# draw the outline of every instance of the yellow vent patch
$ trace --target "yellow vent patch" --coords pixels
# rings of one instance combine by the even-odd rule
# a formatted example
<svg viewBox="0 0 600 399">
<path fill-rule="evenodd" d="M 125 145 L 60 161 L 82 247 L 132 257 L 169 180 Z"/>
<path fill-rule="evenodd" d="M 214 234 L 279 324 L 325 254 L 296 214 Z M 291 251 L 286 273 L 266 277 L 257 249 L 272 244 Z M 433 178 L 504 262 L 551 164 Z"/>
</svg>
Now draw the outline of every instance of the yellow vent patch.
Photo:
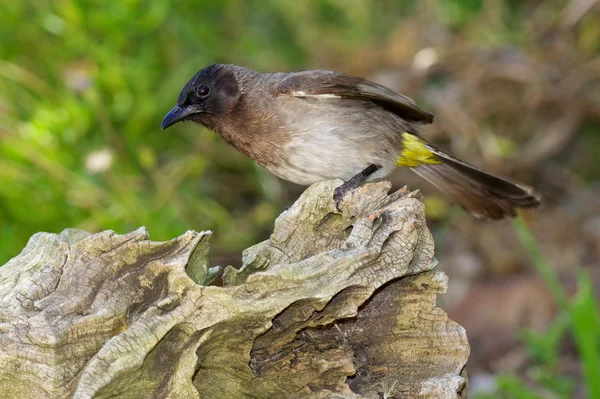
<svg viewBox="0 0 600 399">
<path fill-rule="evenodd" d="M 429 150 L 425 141 L 414 135 L 406 132 L 402 133 L 403 143 L 402 142 L 403 147 L 402 151 L 396 162 L 397 166 L 402 167 L 416 167 L 425 164 L 437 164 L 441 163 L 437 157 Z"/>
</svg>

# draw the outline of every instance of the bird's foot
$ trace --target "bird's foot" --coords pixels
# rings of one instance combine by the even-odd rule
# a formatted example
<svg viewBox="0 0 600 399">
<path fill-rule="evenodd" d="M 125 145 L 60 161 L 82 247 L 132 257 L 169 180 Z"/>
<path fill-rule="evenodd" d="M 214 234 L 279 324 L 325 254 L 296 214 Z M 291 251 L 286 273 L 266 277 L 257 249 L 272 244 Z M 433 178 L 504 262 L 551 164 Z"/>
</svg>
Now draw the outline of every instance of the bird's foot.
<svg viewBox="0 0 600 399">
<path fill-rule="evenodd" d="M 345 187 L 345 183 L 335 189 L 334 192 L 333 198 L 335 203 L 335 206 L 338 212 L 341 212 L 340 206 L 343 200 L 344 195 L 350 190 Z"/>
<path fill-rule="evenodd" d="M 362 181 L 358 181 L 358 179 L 352 179 L 345 182 L 334 190 L 334 194 L 333 197 L 337 211 L 342 212 L 340 208 L 341 203 L 343 202 L 344 198 L 348 193 L 357 188 L 361 185 Z"/>
<path fill-rule="evenodd" d="M 359 187 L 367 178 L 369 176 L 382 167 L 379 165 L 371 164 L 365 169 L 335 189 L 333 197 L 337 211 L 341 212 L 340 206 L 343 201 L 343 197 L 350 191 L 354 189 Z"/>
</svg>

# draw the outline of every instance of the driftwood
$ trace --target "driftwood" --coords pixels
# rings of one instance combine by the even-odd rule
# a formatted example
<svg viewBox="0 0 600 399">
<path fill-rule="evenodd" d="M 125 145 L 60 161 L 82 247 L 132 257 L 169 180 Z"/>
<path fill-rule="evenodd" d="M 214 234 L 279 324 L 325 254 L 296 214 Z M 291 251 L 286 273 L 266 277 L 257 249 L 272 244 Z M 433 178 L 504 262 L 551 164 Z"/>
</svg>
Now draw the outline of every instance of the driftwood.
<svg viewBox="0 0 600 399">
<path fill-rule="evenodd" d="M 241 270 L 228 267 L 222 275 L 223 286 L 207 285 L 217 276 L 218 268 L 207 268 L 209 232 L 188 232 L 168 242 L 151 242 L 144 227 L 124 236 L 108 231 L 93 235 L 79 230 L 65 230 L 61 234 L 37 233 L 22 252 L 0 269 L 0 397 L 7 398 L 450 398 L 466 397 L 466 363 L 469 351 L 465 331 L 436 306 L 436 295 L 445 291 L 448 279 L 442 272 L 434 270 L 433 241 L 426 224 L 419 193 L 402 190 L 388 196 L 389 182 L 370 183 L 350 194 L 342 204 L 342 214 L 335 210 L 331 195 L 340 180 L 315 184 L 277 219 L 271 239 L 245 250 Z"/>
</svg>

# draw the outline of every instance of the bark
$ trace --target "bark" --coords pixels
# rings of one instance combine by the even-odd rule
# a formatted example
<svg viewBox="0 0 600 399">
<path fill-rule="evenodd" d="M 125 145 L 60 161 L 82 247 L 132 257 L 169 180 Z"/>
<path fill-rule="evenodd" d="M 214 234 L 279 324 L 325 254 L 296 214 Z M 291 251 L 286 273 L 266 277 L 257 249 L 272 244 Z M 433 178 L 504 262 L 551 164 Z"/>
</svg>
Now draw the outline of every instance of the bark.
<svg viewBox="0 0 600 399">
<path fill-rule="evenodd" d="M 5 398 L 450 398 L 466 397 L 466 364 L 469 352 L 465 331 L 436 306 L 436 295 L 446 291 L 447 277 L 434 269 L 433 241 L 425 222 L 424 209 L 418 193 L 401 190 L 388 196 L 389 182 L 370 183 L 349 194 L 338 213 L 331 198 L 339 180 L 312 185 L 291 208 L 279 215 L 271 238 L 244 251 L 242 268 L 227 267 L 222 276 L 223 286 L 210 285 L 219 268 L 208 268 L 208 241 L 212 232 L 188 232 L 168 242 L 152 242 L 144 227 L 123 236 L 110 231 L 92 235 L 78 230 L 65 230 L 61 234 L 35 233 L 21 254 L 0 268 L 0 391 Z"/>
</svg>

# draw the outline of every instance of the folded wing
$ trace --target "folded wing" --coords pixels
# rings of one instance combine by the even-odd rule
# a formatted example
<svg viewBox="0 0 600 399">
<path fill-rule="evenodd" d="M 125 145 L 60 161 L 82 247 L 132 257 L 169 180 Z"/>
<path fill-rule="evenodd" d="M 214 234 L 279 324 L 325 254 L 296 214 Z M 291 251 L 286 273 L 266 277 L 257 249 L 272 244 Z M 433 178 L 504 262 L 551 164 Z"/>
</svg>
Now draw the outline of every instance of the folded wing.
<svg viewBox="0 0 600 399">
<path fill-rule="evenodd" d="M 300 97 L 326 99 L 350 99 L 371 101 L 378 104 L 408 121 L 426 124 L 432 123 L 434 118 L 433 114 L 424 111 L 417 106 L 413 100 L 386 87 L 364 79 L 331 71 L 316 70 L 292 73 L 279 84 L 277 90 L 279 94 Z"/>
</svg>

